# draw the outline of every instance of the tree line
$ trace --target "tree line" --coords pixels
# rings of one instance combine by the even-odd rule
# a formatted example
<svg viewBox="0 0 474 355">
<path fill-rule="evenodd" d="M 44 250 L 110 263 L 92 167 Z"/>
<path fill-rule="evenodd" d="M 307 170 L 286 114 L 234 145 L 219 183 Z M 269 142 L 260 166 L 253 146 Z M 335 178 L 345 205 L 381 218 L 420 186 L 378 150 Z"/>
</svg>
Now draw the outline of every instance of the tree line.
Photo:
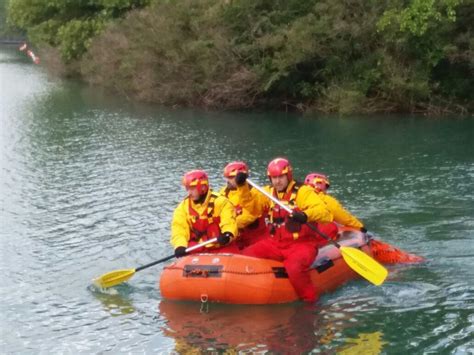
<svg viewBox="0 0 474 355">
<path fill-rule="evenodd" d="M 314 112 L 363 113 L 388 112 L 405 112 L 435 114 L 472 114 L 474 107 L 474 0 L 388 0 L 383 2 L 372 0 L 55 0 L 14 0 L 7 3 L 8 24 L 24 31 L 52 68 L 61 69 L 61 74 L 78 76 L 90 83 L 104 86 L 129 97 L 170 106 L 203 107 L 213 109 L 236 109 L 273 108 Z"/>
</svg>

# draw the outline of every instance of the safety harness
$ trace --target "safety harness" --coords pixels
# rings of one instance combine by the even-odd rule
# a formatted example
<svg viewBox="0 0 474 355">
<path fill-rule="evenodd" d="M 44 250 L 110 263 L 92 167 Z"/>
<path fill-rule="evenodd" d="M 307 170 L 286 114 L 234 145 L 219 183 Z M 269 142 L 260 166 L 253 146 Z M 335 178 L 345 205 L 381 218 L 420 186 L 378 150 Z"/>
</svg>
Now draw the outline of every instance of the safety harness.
<svg viewBox="0 0 474 355">
<path fill-rule="evenodd" d="M 269 219 L 270 233 L 272 236 L 279 235 L 280 239 L 299 239 L 302 229 L 308 227 L 300 225 L 300 223 L 287 220 L 288 212 L 283 209 L 272 201 L 270 207 Z M 286 192 L 281 200 L 283 202 L 287 202 L 287 204 L 291 209 L 295 208 L 295 202 L 298 191 L 302 184 L 297 182 L 294 182 L 290 189 Z M 279 198 L 276 190 L 273 186 L 271 189 L 271 193 L 275 198 Z"/>
<path fill-rule="evenodd" d="M 191 201 L 187 197 L 188 210 L 191 223 L 191 233 L 190 240 L 198 242 L 203 241 L 217 237 L 220 233 L 220 216 L 214 216 L 215 200 L 219 196 L 216 192 L 211 192 L 210 195 L 209 200 L 207 204 L 207 208 L 200 214 L 194 209 L 192 207 Z"/>
</svg>

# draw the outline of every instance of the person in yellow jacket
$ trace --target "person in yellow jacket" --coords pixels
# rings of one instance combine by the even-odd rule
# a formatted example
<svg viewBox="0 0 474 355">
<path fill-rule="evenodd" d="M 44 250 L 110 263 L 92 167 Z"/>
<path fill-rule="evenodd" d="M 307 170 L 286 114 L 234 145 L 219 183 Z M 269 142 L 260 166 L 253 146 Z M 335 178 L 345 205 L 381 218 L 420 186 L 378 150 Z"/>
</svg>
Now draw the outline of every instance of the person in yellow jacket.
<svg viewBox="0 0 474 355">
<path fill-rule="evenodd" d="M 305 185 L 311 186 L 322 200 L 324 201 L 333 215 L 334 219 L 332 223 L 318 224 L 319 230 L 334 239 L 337 239 L 338 228 L 337 224 L 348 227 L 354 228 L 366 233 L 367 231 L 362 222 L 350 213 L 341 205 L 337 199 L 327 193 L 327 189 L 331 186 L 326 175 L 319 173 L 309 173 L 305 179 Z"/>
<path fill-rule="evenodd" d="M 260 194 L 245 181 L 248 176 L 249 172 L 247 164 L 241 161 L 234 161 L 225 166 L 223 175 L 226 180 L 226 186 L 221 188 L 220 193 L 228 198 L 232 202 L 235 207 L 237 224 L 239 231 L 239 235 L 237 239 L 237 244 L 240 250 L 264 238 L 267 234 L 264 216 L 256 212 L 255 203 L 256 199 L 255 194 Z"/>
<path fill-rule="evenodd" d="M 316 193 L 309 187 L 296 182 L 293 178 L 292 168 L 288 160 L 283 158 L 276 158 L 270 162 L 267 168 L 267 173 L 272 185 L 264 187 L 265 190 L 293 210 L 290 214 L 261 193 L 257 199 L 256 204 L 262 213 L 268 212 L 270 236 L 243 250 L 243 255 L 282 261 L 285 267 L 289 280 L 300 298 L 309 302 L 314 302 L 317 296 L 309 274 L 310 267 L 318 252 L 319 247 L 327 243 L 325 240 L 315 234 L 312 229 L 308 227 L 307 222 L 313 223 L 318 222 L 326 223 L 332 221 L 332 215 L 326 205 Z"/>
<path fill-rule="evenodd" d="M 205 247 L 194 250 L 193 253 L 202 252 L 211 252 L 238 253 L 238 248 L 233 241 L 238 232 L 235 212 L 234 207 L 230 201 L 225 197 L 212 191 L 209 187 L 209 181 L 208 176 L 203 170 L 193 170 L 186 173 L 183 178 L 182 182 L 189 195 L 174 210 L 171 229 L 171 243 L 174 248 L 176 257 L 181 257 L 187 254 L 185 249 L 216 237 L 218 243 L 207 244 Z"/>
</svg>

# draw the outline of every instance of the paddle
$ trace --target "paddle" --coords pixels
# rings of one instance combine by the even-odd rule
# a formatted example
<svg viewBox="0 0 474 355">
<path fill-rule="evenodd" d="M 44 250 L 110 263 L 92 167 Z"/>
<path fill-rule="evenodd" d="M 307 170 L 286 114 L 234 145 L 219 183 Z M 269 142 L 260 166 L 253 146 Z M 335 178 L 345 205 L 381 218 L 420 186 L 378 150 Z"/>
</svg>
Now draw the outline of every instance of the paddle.
<svg viewBox="0 0 474 355">
<path fill-rule="evenodd" d="M 350 268 L 375 285 L 381 285 L 384 281 L 388 274 L 388 272 L 384 267 L 371 257 L 360 250 L 355 248 L 342 246 L 322 232 L 314 225 L 310 223 L 307 223 L 308 227 L 317 233 L 329 242 L 335 245 L 340 251 L 343 258 Z M 253 187 L 263 194 L 290 214 L 293 212 L 292 209 L 254 183 L 254 182 L 247 178 L 247 182 Z"/>
<path fill-rule="evenodd" d="M 173 254 L 161 259 L 134 269 L 122 269 L 109 272 L 93 280 L 94 284 L 102 288 L 108 288 L 119 284 L 128 280 L 137 272 L 166 261 L 171 259 L 176 256 Z M 197 245 L 187 248 L 186 251 L 188 253 L 192 251 L 200 248 L 208 244 L 216 242 L 218 238 L 213 238 Z"/>
</svg>

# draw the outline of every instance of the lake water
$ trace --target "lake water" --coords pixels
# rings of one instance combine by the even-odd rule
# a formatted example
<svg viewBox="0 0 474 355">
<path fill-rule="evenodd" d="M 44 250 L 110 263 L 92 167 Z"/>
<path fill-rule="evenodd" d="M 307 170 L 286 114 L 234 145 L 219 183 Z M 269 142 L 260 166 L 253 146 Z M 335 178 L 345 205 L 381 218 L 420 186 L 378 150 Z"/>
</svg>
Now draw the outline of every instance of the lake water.
<svg viewBox="0 0 474 355">
<path fill-rule="evenodd" d="M 0 353 L 159 353 L 218 352 L 299 353 L 474 354 L 474 119 L 459 117 L 447 119 L 401 116 L 340 117 L 308 116 L 269 112 L 257 113 L 216 113 L 191 110 L 171 110 L 130 102 L 79 83 L 49 79 L 43 68 L 33 65 L 24 54 L 11 48 L 0 48 L 0 139 L 1 260 Z M 179 182 L 184 172 L 198 167 L 208 170 L 213 187 L 223 186 L 222 169 L 227 162 L 241 158 L 249 163 L 254 180 L 264 184 L 266 163 L 280 154 L 290 159 L 300 180 L 310 171 L 324 172 L 330 176 L 332 193 L 374 233 L 389 243 L 427 258 L 426 264 L 390 267 L 389 279 L 379 288 L 363 280 L 354 281 L 324 297 L 312 308 L 302 303 L 268 306 L 238 306 L 211 304 L 205 313 L 199 303 L 179 303 L 162 300 L 157 284 L 163 264 L 139 272 L 128 282 L 103 293 L 92 286 L 91 279 L 114 269 L 137 267 L 173 253 L 169 240 L 172 211 L 185 194 Z"/>
</svg>

